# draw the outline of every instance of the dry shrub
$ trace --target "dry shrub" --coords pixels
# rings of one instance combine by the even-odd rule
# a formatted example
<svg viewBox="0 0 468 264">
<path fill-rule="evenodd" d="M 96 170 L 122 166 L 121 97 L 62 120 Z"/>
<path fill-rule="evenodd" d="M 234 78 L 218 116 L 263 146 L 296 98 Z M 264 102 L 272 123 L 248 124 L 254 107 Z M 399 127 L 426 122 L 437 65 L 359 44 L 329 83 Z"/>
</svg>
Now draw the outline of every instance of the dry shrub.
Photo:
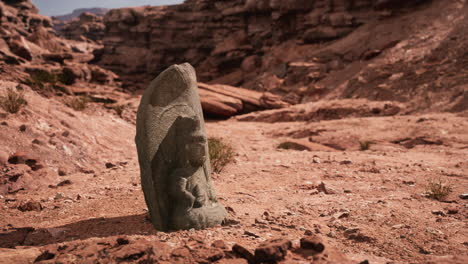
<svg viewBox="0 0 468 264">
<path fill-rule="evenodd" d="M 65 104 L 76 111 L 81 111 L 85 110 L 89 101 L 89 99 L 85 97 L 79 96 L 77 97 L 72 97 L 65 101 Z"/>
<path fill-rule="evenodd" d="M 375 144 L 375 142 L 371 141 L 359 141 L 360 149 L 361 151 L 365 151 L 370 149 L 371 145 Z"/>
<path fill-rule="evenodd" d="M 24 94 L 15 90 L 11 88 L 8 88 L 5 96 L 1 96 L 0 99 L 0 103 L 2 108 L 6 111 L 13 114 L 19 112 L 23 105 L 27 105 L 27 102 L 24 97 Z"/>
<path fill-rule="evenodd" d="M 220 138 L 209 138 L 208 141 L 209 154 L 212 168 L 215 173 L 220 173 L 226 165 L 234 161 L 234 150 L 231 145 L 226 143 Z"/>
<path fill-rule="evenodd" d="M 438 181 L 432 180 L 427 184 L 426 189 L 426 193 L 429 198 L 434 199 L 440 201 L 444 200 L 452 191 L 452 187 L 449 185 L 445 183 L 444 184 L 440 178 Z"/>
</svg>

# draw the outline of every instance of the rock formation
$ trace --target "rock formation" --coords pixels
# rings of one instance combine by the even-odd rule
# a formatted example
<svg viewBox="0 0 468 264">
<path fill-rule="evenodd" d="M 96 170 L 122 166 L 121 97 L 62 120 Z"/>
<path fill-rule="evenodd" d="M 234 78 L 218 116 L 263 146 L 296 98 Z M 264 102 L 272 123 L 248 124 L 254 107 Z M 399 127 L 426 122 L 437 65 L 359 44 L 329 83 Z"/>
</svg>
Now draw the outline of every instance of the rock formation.
<svg viewBox="0 0 468 264">
<path fill-rule="evenodd" d="M 226 211 L 217 201 L 211 179 L 211 171 L 203 116 L 197 89 L 195 71 L 191 65 L 186 64 L 172 66 L 158 76 L 144 93 L 137 114 L 137 128 L 136 141 L 141 171 L 142 186 L 152 222 L 156 229 L 163 231 L 195 228 L 200 229 L 220 224 L 226 216 Z"/>
<path fill-rule="evenodd" d="M 161 7 L 145 7 L 116 9 L 109 11 L 105 17 L 106 33 L 104 39 L 104 50 L 99 53 L 101 65 L 121 75 L 127 87 L 131 89 L 149 82 L 147 77 L 160 72 L 169 65 L 186 61 L 196 66 L 201 81 L 209 81 L 236 86 L 240 85 L 259 90 L 271 90 L 276 93 L 286 94 L 280 86 L 289 86 L 291 91 L 298 82 L 305 86 L 324 78 L 328 72 L 338 69 L 356 60 L 371 46 L 370 50 L 379 49 L 391 42 L 361 45 L 347 54 L 330 50 L 322 54 L 316 54 L 322 44 L 343 38 L 361 26 L 379 19 L 382 14 L 378 9 L 389 6 L 403 6 L 394 4 L 401 1 L 361 0 L 331 0 L 309 1 L 298 0 L 278 1 L 273 0 L 255 1 L 244 0 L 226 1 L 189 0 L 180 5 Z M 301 96 L 301 91 L 295 91 L 295 96 Z M 294 102 L 298 103 L 298 98 L 290 98 Z M 279 78 L 286 84 L 277 81 Z"/>
</svg>

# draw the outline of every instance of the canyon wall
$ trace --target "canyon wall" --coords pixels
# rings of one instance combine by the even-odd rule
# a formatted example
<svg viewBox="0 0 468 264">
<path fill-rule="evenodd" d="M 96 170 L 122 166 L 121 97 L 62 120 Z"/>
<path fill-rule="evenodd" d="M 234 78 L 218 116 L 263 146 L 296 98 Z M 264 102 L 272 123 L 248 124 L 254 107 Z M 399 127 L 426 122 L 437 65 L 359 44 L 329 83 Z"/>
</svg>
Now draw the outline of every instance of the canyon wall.
<svg viewBox="0 0 468 264">
<path fill-rule="evenodd" d="M 169 65 L 187 61 L 196 66 L 201 81 L 209 81 L 216 80 L 222 83 L 234 85 L 244 85 L 260 72 L 271 72 L 280 78 L 284 77 L 287 65 L 283 64 L 296 58 L 306 60 L 312 58 L 304 58 L 312 52 L 302 49 L 296 50 L 297 45 L 315 49 L 322 43 L 334 40 L 345 36 L 363 24 L 380 17 L 381 13 L 376 11 L 384 1 L 366 0 L 324 0 L 254 1 L 246 0 L 226 1 L 190 0 L 176 6 L 128 8 L 111 10 L 105 17 L 106 32 L 104 40 L 105 49 L 96 53 L 99 59 L 99 63 L 121 75 L 128 87 L 134 89 L 146 85 L 150 79 Z M 273 54 L 272 48 L 284 45 L 282 54 Z M 336 67 L 340 63 L 334 58 L 326 58 Z M 345 60 L 356 59 L 351 56 Z M 314 65 L 320 68 L 324 65 Z"/>
<path fill-rule="evenodd" d="M 105 30 L 103 42 L 104 48 L 95 51 L 95 62 L 119 75 L 126 89 L 137 90 L 145 87 L 159 73 L 171 64 L 189 62 L 196 67 L 199 79 L 204 82 L 239 86 L 258 91 L 267 91 L 281 96 L 283 100 L 293 104 L 314 101 L 326 98 L 364 98 L 375 100 L 415 101 L 413 109 L 428 109 L 437 104 L 448 105 L 456 101 L 467 88 L 460 86 L 466 79 L 466 74 L 455 69 L 465 66 L 467 41 L 461 32 L 466 28 L 466 1 L 419 0 L 415 1 L 389 0 L 317 0 L 313 1 L 297 0 L 282 1 L 270 0 L 257 1 L 245 0 L 187 0 L 183 4 L 171 6 L 127 8 L 111 10 L 104 18 Z M 446 67 L 453 69 L 457 78 L 445 76 L 441 86 L 430 90 L 438 69 L 426 66 L 434 62 L 425 61 L 432 53 L 441 66 L 453 60 L 445 60 L 437 54 L 449 54 L 459 61 Z M 419 69 L 425 69 L 426 74 L 416 78 L 413 73 Z M 436 100 L 444 97 L 443 103 Z M 392 77 L 394 71 L 400 74 Z M 438 109 L 451 109 L 447 106 Z M 450 45 L 457 48 L 451 50 Z"/>
</svg>

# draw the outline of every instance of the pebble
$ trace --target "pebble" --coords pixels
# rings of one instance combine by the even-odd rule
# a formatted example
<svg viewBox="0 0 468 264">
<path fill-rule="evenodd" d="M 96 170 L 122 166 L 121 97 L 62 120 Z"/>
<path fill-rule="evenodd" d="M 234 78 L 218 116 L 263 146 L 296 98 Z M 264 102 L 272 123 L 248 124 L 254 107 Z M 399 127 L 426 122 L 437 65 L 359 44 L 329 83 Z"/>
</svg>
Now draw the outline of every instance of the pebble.
<svg viewBox="0 0 468 264">
<path fill-rule="evenodd" d="M 464 200 L 468 199 L 468 193 L 464 193 L 466 194 L 462 194 L 458 197 L 460 197 L 460 199 L 464 199 Z"/>
<path fill-rule="evenodd" d="M 352 164 L 352 161 L 350 160 L 344 160 L 340 162 L 340 165 L 347 165 Z"/>
<path fill-rule="evenodd" d="M 325 250 L 325 246 L 322 239 L 320 237 L 316 236 L 309 236 L 302 238 L 300 241 L 300 247 L 303 249 L 309 249 L 313 250 L 318 253 L 320 253 L 324 251 Z"/>
<path fill-rule="evenodd" d="M 25 132 L 27 130 L 27 126 L 23 124 L 19 127 L 19 129 L 21 132 Z"/>
<path fill-rule="evenodd" d="M 320 164 L 321 163 L 321 159 L 317 156 L 314 156 L 312 161 L 314 162 L 312 163 Z"/>
</svg>

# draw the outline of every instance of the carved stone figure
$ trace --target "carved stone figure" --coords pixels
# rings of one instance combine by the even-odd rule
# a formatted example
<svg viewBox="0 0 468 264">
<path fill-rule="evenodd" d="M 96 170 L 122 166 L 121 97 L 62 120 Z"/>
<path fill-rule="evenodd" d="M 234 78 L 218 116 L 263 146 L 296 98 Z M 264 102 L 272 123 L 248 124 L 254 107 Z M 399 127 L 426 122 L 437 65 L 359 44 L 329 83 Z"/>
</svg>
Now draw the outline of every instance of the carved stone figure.
<svg viewBox="0 0 468 264">
<path fill-rule="evenodd" d="M 186 229 L 194 228 L 199 229 L 210 227 L 222 223 L 226 216 L 226 212 L 223 206 L 218 203 L 210 175 L 211 171 L 203 116 L 197 86 L 195 71 L 189 63 L 174 65 L 162 72 L 149 86 L 143 94 L 137 115 L 137 127 L 136 142 L 141 173 L 142 186 L 152 222 L 156 229 L 163 231 Z"/>
</svg>

